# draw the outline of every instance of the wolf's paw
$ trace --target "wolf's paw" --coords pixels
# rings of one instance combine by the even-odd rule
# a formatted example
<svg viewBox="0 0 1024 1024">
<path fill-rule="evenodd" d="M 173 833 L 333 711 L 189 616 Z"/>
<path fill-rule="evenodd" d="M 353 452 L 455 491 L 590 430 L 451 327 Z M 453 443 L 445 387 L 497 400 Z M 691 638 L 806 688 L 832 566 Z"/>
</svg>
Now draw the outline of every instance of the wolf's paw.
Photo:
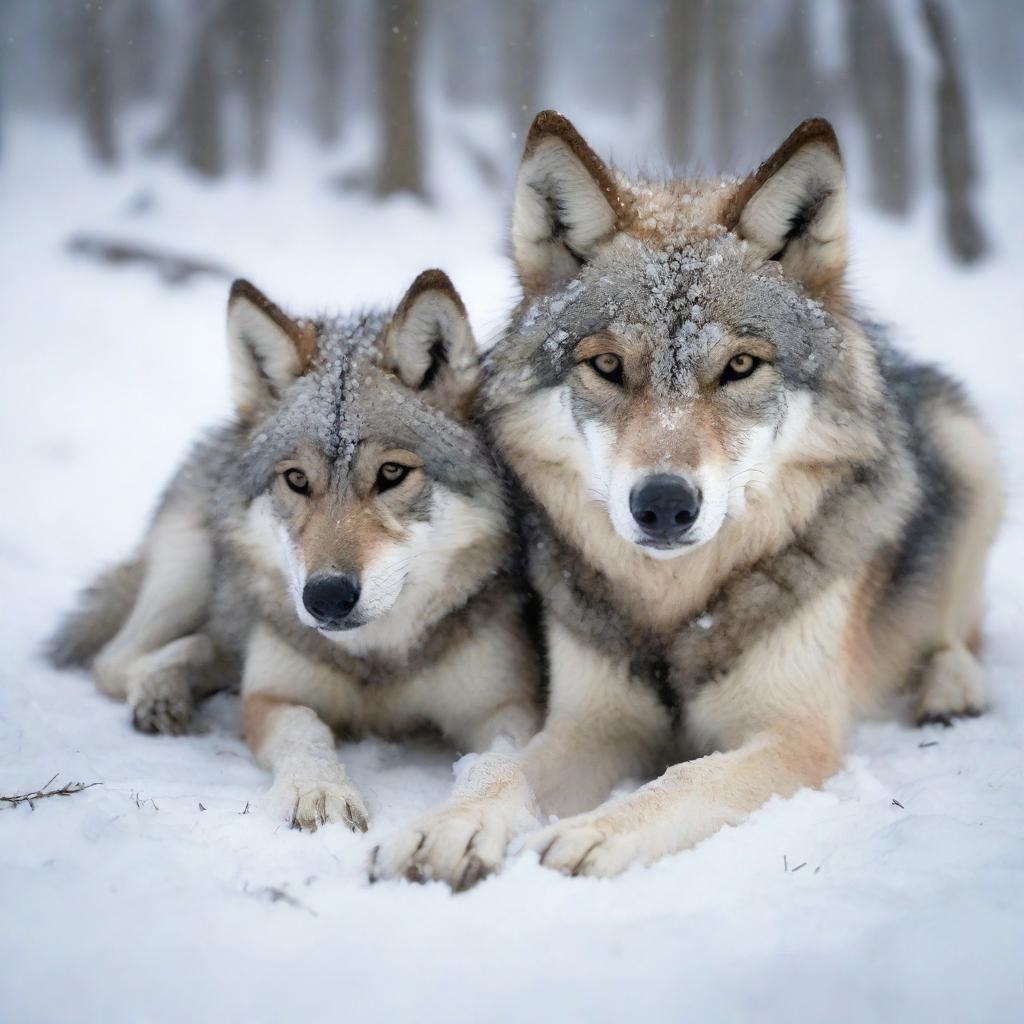
<svg viewBox="0 0 1024 1024">
<path fill-rule="evenodd" d="M 985 709 L 987 702 L 982 666 L 966 647 L 959 646 L 944 649 L 933 654 L 922 676 L 916 715 L 917 725 L 937 723 L 949 726 L 956 717 L 977 717 Z"/>
<path fill-rule="evenodd" d="M 149 734 L 180 735 L 187 733 L 191 725 L 192 702 L 191 695 L 187 691 L 183 694 L 153 695 L 142 697 L 132 708 L 132 724 L 138 731 Z"/>
<path fill-rule="evenodd" d="M 268 808 L 274 815 L 287 821 L 292 828 L 314 831 L 324 824 L 342 823 L 354 832 L 366 832 L 368 827 L 368 812 L 361 796 L 348 779 L 340 765 L 341 774 L 333 778 L 291 777 L 277 779 L 266 797 Z"/>
<path fill-rule="evenodd" d="M 499 871 L 512 833 L 503 816 L 475 802 L 453 806 L 433 813 L 411 828 L 399 832 L 373 850 L 369 873 L 371 881 L 403 877 L 411 881 L 422 882 L 434 880 L 446 882 L 455 892 L 464 891 L 484 878 Z"/>
<path fill-rule="evenodd" d="M 546 827 L 528 836 L 523 848 L 536 852 L 542 865 L 570 876 L 611 877 L 619 874 L 634 864 L 646 862 L 639 847 L 640 837 L 630 829 L 627 823 L 618 821 L 615 816 L 598 811 L 569 818 Z"/>
</svg>

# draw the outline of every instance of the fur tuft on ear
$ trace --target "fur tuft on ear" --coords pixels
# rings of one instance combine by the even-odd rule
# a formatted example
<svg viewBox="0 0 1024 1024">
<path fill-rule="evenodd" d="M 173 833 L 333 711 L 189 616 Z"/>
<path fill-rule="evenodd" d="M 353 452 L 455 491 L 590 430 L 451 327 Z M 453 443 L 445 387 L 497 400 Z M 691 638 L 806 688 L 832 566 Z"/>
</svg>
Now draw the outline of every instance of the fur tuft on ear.
<svg viewBox="0 0 1024 1024">
<path fill-rule="evenodd" d="M 746 240 L 759 259 L 779 261 L 787 273 L 813 291 L 825 289 L 841 280 L 847 264 L 846 184 L 838 142 L 830 122 L 816 117 L 799 125 L 776 152 L 743 182 L 724 215 L 728 226 Z"/>
<path fill-rule="evenodd" d="M 250 282 L 240 279 L 232 284 L 228 302 L 227 329 L 232 378 L 232 392 L 236 409 L 243 418 L 251 418 L 278 400 L 288 385 L 305 371 L 315 351 L 316 335 L 312 325 L 297 322 L 289 317 Z"/>
<path fill-rule="evenodd" d="M 529 289 L 541 289 L 575 274 L 580 265 L 593 257 L 599 244 L 612 236 L 628 217 L 628 206 L 611 173 L 565 117 L 551 110 L 537 114 L 528 134 L 516 182 L 512 226 L 513 253 L 522 284 Z"/>
<path fill-rule="evenodd" d="M 463 418 L 469 415 L 480 372 L 479 354 L 463 302 L 451 281 L 443 271 L 433 269 L 422 272 L 414 281 L 400 303 L 383 337 L 382 350 L 385 365 L 394 371 L 406 386 L 423 393 L 428 401 L 452 415 Z"/>
</svg>

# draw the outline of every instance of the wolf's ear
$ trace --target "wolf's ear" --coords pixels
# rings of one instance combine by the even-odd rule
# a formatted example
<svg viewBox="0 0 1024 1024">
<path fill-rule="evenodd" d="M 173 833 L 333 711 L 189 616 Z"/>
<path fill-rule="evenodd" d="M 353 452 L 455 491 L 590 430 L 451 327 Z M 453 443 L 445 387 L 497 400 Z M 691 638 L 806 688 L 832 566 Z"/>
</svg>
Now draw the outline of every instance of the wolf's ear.
<svg viewBox="0 0 1024 1024">
<path fill-rule="evenodd" d="M 239 279 L 232 284 L 228 304 L 227 329 L 232 378 L 232 394 L 237 411 L 244 417 L 250 417 L 279 399 L 286 387 L 306 369 L 315 347 L 315 331 L 311 324 L 300 324 L 289 317 L 248 281 Z"/>
<path fill-rule="evenodd" d="M 540 289 L 574 275 L 581 264 L 593 258 L 600 243 L 612 237 L 627 213 L 627 205 L 610 172 L 566 118 L 554 111 L 544 111 L 536 116 L 528 134 L 516 182 L 512 226 L 513 253 L 522 285 L 528 289 Z"/>
<path fill-rule="evenodd" d="M 480 371 L 479 354 L 463 302 L 446 274 L 438 269 L 422 272 L 408 289 L 384 335 L 382 346 L 385 365 L 394 370 L 405 385 L 424 394 L 428 401 L 452 415 L 463 418 L 469 414 Z"/>
<path fill-rule="evenodd" d="M 766 260 L 778 260 L 789 275 L 801 281 L 810 291 L 824 289 L 841 279 L 847 264 L 846 184 L 838 143 L 830 122 L 820 118 L 806 121 L 796 128 L 778 150 L 744 181 L 726 212 L 726 224 L 749 243 L 757 255 Z"/>
</svg>

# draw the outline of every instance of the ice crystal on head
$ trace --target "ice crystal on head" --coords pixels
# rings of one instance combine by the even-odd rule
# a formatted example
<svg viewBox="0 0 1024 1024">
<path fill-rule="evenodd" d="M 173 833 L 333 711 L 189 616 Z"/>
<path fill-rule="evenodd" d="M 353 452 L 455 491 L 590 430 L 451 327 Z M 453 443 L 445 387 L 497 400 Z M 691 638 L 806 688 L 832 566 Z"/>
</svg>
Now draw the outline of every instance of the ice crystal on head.
<svg viewBox="0 0 1024 1024">
<path fill-rule="evenodd" d="M 821 303 L 805 295 L 773 261 L 752 268 L 749 247 L 733 235 L 716 228 L 697 237 L 654 233 L 655 242 L 622 232 L 568 283 L 527 301 L 510 324 L 506 342 L 495 349 L 489 399 L 504 404 L 531 390 L 561 382 L 572 365 L 571 354 L 580 339 L 604 331 L 631 341 L 647 354 L 651 387 L 665 395 L 692 392 L 712 358 L 711 354 L 728 336 L 761 335 L 778 348 L 777 368 L 796 382 L 825 371 L 841 342 L 842 334 Z M 669 214 L 651 209 L 653 218 Z"/>
</svg>

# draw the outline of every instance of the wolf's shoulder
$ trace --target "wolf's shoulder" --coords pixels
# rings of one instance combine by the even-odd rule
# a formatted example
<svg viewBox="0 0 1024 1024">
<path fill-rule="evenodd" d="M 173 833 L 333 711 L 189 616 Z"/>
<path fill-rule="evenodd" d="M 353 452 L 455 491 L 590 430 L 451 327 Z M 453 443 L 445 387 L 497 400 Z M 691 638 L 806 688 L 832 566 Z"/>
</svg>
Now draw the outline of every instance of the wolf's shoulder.
<svg viewBox="0 0 1024 1024">
<path fill-rule="evenodd" d="M 902 416 L 914 423 L 923 414 L 940 406 L 968 414 L 974 413 L 962 382 L 936 363 L 915 357 L 894 344 L 887 325 L 868 320 L 862 322 L 862 326 L 875 351 L 879 368 L 889 400 L 894 402 Z"/>
</svg>

